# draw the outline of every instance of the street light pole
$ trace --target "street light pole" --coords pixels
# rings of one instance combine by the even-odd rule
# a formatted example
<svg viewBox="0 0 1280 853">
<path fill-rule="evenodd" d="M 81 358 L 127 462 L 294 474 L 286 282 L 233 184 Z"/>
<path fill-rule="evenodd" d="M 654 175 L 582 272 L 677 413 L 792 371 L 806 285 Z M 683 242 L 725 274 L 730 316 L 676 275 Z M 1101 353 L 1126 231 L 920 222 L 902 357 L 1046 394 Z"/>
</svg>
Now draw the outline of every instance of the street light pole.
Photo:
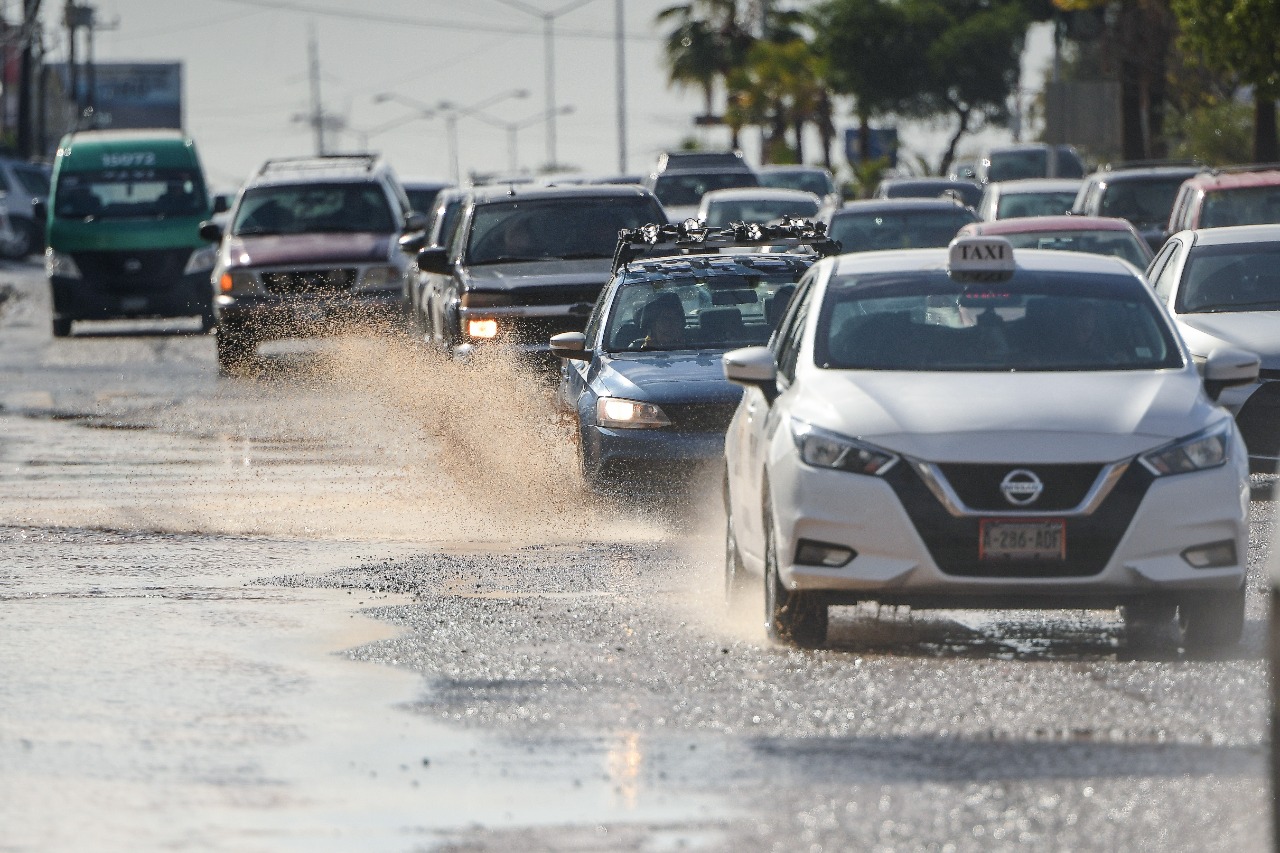
<svg viewBox="0 0 1280 853">
<path fill-rule="evenodd" d="M 395 101 L 416 109 L 422 118 L 432 118 L 438 114 L 442 114 L 445 122 L 452 178 L 454 185 L 461 185 L 457 123 L 458 117 L 475 115 L 481 110 L 508 98 L 526 98 L 530 93 L 522 88 L 499 93 L 469 106 L 460 106 L 449 101 L 440 101 L 435 107 L 410 97 L 391 92 L 378 93 L 373 99 L 375 103 Z"/>
<path fill-rule="evenodd" d="M 546 115 L 549 116 L 546 135 L 546 147 L 547 167 L 553 169 L 557 167 L 558 161 L 556 149 L 557 139 L 555 118 L 557 111 L 555 88 L 554 53 L 554 22 L 558 18 L 594 0 L 574 0 L 550 11 L 545 11 L 519 0 L 497 0 L 495 1 L 542 19 L 544 27 L 544 80 L 546 99 Z"/>
<path fill-rule="evenodd" d="M 508 136 L 508 171 L 514 175 L 519 171 L 518 156 L 518 143 L 517 134 L 519 130 L 542 122 L 551 120 L 555 115 L 567 115 L 573 113 L 575 108 L 571 105 L 565 105 L 557 109 L 554 114 L 545 111 L 518 121 L 510 122 L 502 121 L 478 112 L 473 113 L 473 117 L 492 126 L 504 129 Z"/>
</svg>

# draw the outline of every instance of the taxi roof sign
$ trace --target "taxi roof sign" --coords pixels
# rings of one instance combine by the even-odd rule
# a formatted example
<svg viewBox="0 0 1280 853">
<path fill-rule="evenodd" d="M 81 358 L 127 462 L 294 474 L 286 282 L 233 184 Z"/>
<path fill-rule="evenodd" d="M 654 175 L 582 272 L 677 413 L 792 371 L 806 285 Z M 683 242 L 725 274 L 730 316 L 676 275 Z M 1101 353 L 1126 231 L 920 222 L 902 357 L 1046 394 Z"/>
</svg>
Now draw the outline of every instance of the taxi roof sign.
<svg viewBox="0 0 1280 853">
<path fill-rule="evenodd" d="M 948 271 L 953 274 L 964 274 L 1009 275 L 1015 271 L 1016 266 L 1012 244 L 1006 238 L 990 236 L 967 236 L 953 239 L 949 246 Z"/>
</svg>

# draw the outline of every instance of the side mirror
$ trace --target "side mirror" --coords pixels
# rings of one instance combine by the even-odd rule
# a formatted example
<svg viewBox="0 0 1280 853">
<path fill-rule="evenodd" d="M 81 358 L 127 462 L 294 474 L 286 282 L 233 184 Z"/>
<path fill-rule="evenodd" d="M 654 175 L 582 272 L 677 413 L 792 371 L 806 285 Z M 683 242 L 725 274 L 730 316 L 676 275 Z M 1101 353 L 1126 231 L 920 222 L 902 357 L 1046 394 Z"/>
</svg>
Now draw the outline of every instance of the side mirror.
<svg viewBox="0 0 1280 853">
<path fill-rule="evenodd" d="M 425 231 L 429 223 L 429 217 L 425 214 L 414 211 L 410 211 L 405 218 L 405 224 L 403 229 L 404 233 L 419 231 Z"/>
<path fill-rule="evenodd" d="M 592 359 L 593 351 L 586 348 L 586 335 L 580 332 L 568 332 L 555 335 L 550 340 L 550 348 L 551 354 L 559 358 L 583 360 Z"/>
<path fill-rule="evenodd" d="M 418 231 L 405 234 L 398 239 L 398 246 L 401 252 L 408 254 L 413 254 L 419 252 L 426 247 L 427 235 L 422 231 Z"/>
<path fill-rule="evenodd" d="M 730 351 L 724 355 L 722 360 L 725 376 L 729 381 L 743 386 L 759 388 L 770 403 L 777 397 L 777 364 L 772 350 L 763 346 L 754 346 Z"/>
<path fill-rule="evenodd" d="M 223 237 L 223 230 L 220 225 L 211 221 L 205 221 L 200 224 L 199 229 L 199 236 L 206 241 L 212 243 L 217 243 L 221 241 Z"/>
<path fill-rule="evenodd" d="M 1258 379 L 1260 368 L 1260 357 L 1253 353 L 1235 348 L 1218 348 L 1211 351 L 1208 355 L 1202 369 L 1203 380 L 1206 391 L 1215 402 L 1226 388 L 1254 383 Z"/>
<path fill-rule="evenodd" d="M 228 196 L 220 193 L 215 195 L 213 199 L 213 213 L 216 214 L 227 212 L 230 208 Z"/>
<path fill-rule="evenodd" d="M 425 272 L 446 275 L 450 273 L 452 269 L 447 249 L 439 246 L 432 246 L 421 249 L 417 256 L 417 263 L 420 270 Z"/>
</svg>

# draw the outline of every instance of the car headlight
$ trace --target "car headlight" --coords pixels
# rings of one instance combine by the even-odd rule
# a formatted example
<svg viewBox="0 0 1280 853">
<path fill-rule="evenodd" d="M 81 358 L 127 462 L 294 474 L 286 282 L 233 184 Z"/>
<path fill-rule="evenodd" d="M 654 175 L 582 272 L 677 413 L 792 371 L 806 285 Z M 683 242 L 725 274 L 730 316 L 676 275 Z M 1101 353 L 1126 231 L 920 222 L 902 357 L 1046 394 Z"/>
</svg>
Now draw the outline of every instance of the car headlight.
<svg viewBox="0 0 1280 853">
<path fill-rule="evenodd" d="M 217 258 L 218 246 L 214 245 L 199 247 L 191 254 L 184 270 L 184 275 L 213 270 Z"/>
<path fill-rule="evenodd" d="M 885 474 L 901 457 L 891 452 L 867 443 L 817 428 L 806 422 L 793 418 L 791 422 L 792 435 L 803 461 L 810 466 L 848 471 L 862 474 L 879 476 Z"/>
<path fill-rule="evenodd" d="M 46 274 L 49 278 L 55 276 L 74 279 L 81 279 L 81 273 L 71 255 L 56 251 L 51 248 L 47 248 L 45 254 L 45 264 Z"/>
<path fill-rule="evenodd" d="M 257 277 L 252 273 L 245 271 L 236 271 L 232 272 L 224 272 L 219 279 L 219 292 L 226 294 L 258 291 Z"/>
<path fill-rule="evenodd" d="M 1155 476 L 1164 476 L 1192 472 L 1225 465 L 1232 421 L 1227 419 L 1211 427 L 1182 438 L 1140 456 L 1141 463 Z"/>
<path fill-rule="evenodd" d="M 614 428 L 637 429 L 648 429 L 669 426 L 671 422 L 659 406 L 651 403 L 611 397 L 602 397 L 597 400 L 597 423 L 601 426 Z"/>
<path fill-rule="evenodd" d="M 401 273 L 398 267 L 389 265 L 367 267 L 360 275 L 358 287 L 365 289 L 376 289 L 399 285 L 401 280 Z"/>
</svg>

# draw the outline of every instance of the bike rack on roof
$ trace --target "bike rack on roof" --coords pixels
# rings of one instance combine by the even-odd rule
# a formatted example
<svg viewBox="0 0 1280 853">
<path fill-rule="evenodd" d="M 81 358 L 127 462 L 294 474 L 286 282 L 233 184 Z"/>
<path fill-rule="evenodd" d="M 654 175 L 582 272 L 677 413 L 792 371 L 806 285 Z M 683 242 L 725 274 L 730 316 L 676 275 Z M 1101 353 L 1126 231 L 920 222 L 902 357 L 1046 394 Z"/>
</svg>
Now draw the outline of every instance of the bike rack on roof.
<svg viewBox="0 0 1280 853">
<path fill-rule="evenodd" d="M 786 217 L 775 224 L 735 222 L 721 229 L 708 229 L 700 219 L 687 219 L 682 222 L 664 224 L 650 223 L 637 228 L 620 230 L 618 244 L 614 255 L 613 268 L 615 272 L 640 257 L 661 254 L 674 255 L 714 254 L 724 249 L 777 246 L 782 250 L 807 247 L 820 256 L 838 254 L 842 244 L 827 237 L 826 224 Z"/>
</svg>

